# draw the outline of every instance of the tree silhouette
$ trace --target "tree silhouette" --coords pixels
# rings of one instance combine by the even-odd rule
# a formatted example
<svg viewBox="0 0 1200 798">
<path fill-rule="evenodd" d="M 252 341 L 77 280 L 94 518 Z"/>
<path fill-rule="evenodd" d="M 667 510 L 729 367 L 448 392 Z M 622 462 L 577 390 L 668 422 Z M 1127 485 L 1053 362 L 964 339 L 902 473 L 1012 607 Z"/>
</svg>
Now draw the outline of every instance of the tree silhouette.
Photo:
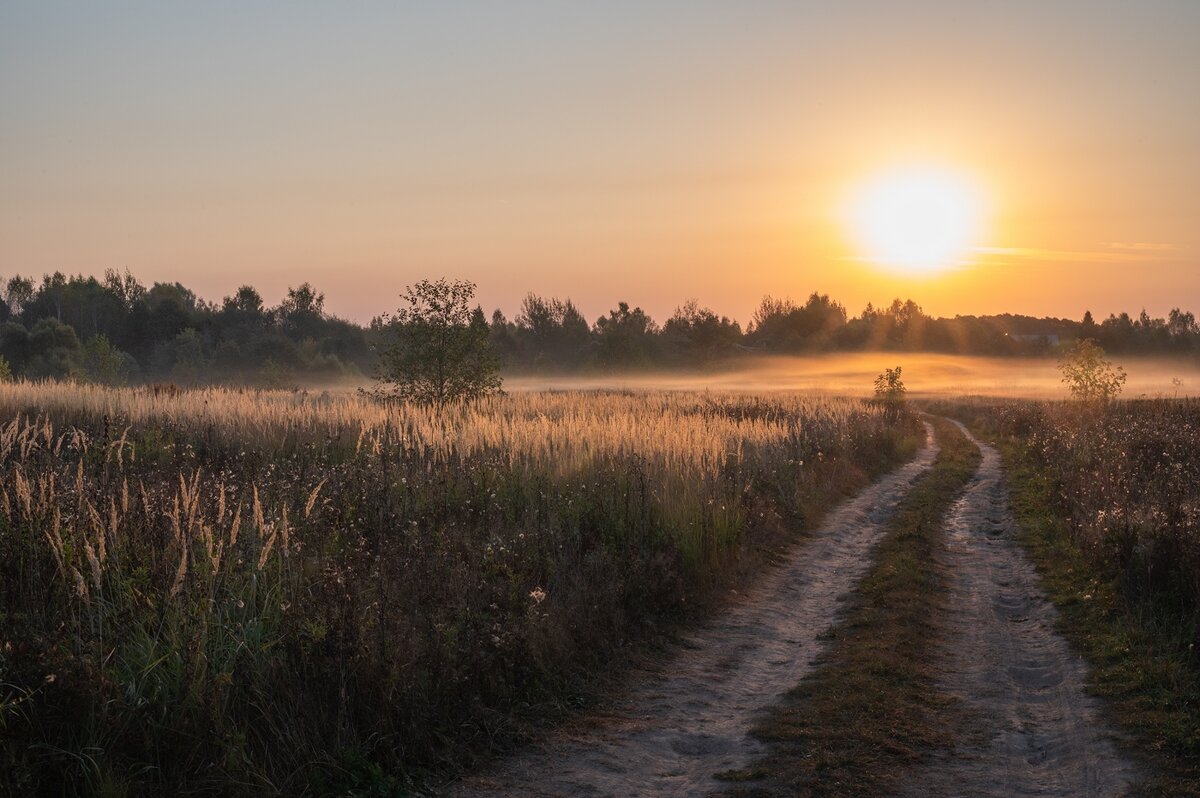
<svg viewBox="0 0 1200 798">
<path fill-rule="evenodd" d="M 501 391 L 499 362 L 489 342 L 489 327 L 480 308 L 471 309 L 476 286 L 468 281 L 439 281 L 423 280 L 407 288 L 402 297 L 407 304 L 381 321 L 380 328 L 388 342 L 381 350 L 377 376 L 382 384 L 374 389 L 378 397 L 429 404 L 439 407 L 451 402 L 472 400 Z"/>
<path fill-rule="evenodd" d="M 618 307 L 596 321 L 592 333 L 596 345 L 598 362 L 606 366 L 640 366 L 650 364 L 655 354 L 658 330 L 652 319 L 639 307 L 631 309 L 627 302 L 619 302 Z"/>
</svg>

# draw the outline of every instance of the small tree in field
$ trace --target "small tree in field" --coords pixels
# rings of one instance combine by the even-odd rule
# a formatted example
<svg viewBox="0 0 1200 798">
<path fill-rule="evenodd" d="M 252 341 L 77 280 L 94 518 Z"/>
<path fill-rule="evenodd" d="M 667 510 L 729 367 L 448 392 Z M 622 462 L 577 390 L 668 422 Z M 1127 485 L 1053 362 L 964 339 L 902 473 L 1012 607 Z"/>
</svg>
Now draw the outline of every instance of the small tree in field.
<svg viewBox="0 0 1200 798">
<path fill-rule="evenodd" d="M 471 281 L 423 280 L 411 286 L 401 295 L 406 304 L 378 323 L 387 343 L 381 348 L 377 376 L 382 384 L 375 389 L 376 396 L 441 406 L 454 401 L 467 401 L 500 392 L 499 360 L 489 343 L 489 328 L 481 310 L 471 308 L 476 286 Z"/>
<path fill-rule="evenodd" d="M 126 384 L 129 376 L 129 367 L 124 355 L 104 335 L 98 335 L 88 339 L 83 348 L 83 370 L 88 380 L 104 385 L 114 386 Z"/>
<path fill-rule="evenodd" d="M 1120 393 L 1126 380 L 1126 374 L 1122 368 L 1114 365 L 1106 359 L 1104 351 L 1093 339 L 1082 339 L 1068 348 L 1060 359 L 1058 367 L 1062 374 L 1062 382 L 1067 385 L 1072 396 L 1076 399 L 1093 402 L 1106 402 L 1116 398 Z"/>
<path fill-rule="evenodd" d="M 898 366 L 894 368 L 887 368 L 875 378 L 874 385 L 875 398 L 885 409 L 889 416 L 898 416 L 904 407 L 906 388 L 901 378 L 902 367 Z"/>
</svg>

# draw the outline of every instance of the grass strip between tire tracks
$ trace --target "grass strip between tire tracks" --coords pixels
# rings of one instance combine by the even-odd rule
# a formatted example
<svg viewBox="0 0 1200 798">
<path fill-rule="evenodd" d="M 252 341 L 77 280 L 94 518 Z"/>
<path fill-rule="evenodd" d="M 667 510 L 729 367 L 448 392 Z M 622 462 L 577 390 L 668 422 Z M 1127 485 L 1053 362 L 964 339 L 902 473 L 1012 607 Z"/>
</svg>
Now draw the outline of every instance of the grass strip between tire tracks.
<svg viewBox="0 0 1200 798">
<path fill-rule="evenodd" d="M 945 515 L 971 478 L 981 458 L 978 450 L 949 420 L 933 418 L 941 449 L 931 470 L 914 485 L 875 550 L 871 568 L 853 595 L 846 619 L 829 632 L 832 642 L 816 669 L 776 707 L 772 708 L 753 733 L 770 744 L 770 751 L 750 768 L 719 774 L 725 782 L 751 782 L 730 787 L 729 796 L 803 795 L 856 796 L 886 793 L 900 778 L 905 767 L 921 762 L 931 751 L 951 746 L 959 737 L 963 719 L 954 717 L 954 699 L 937 689 L 933 652 L 938 633 L 935 621 L 946 590 L 944 574 L 938 563 L 943 544 Z"/>
</svg>

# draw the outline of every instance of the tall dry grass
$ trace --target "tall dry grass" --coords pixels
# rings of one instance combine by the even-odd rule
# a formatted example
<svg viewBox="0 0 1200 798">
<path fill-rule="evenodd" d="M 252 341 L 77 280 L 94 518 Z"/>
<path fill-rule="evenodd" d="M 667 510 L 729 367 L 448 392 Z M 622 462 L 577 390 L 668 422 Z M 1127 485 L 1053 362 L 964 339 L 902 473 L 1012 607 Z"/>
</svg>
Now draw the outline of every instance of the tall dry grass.
<svg viewBox="0 0 1200 798">
<path fill-rule="evenodd" d="M 69 423 L 102 419 L 135 427 L 152 426 L 184 431 L 187 435 L 271 446 L 335 436 L 356 446 L 377 446 L 384 436 L 436 461 L 502 451 L 513 460 L 552 462 L 566 468 L 587 464 L 598 458 L 636 454 L 672 468 L 711 472 L 746 445 L 773 445 L 810 431 L 815 435 L 846 424 L 851 415 L 870 412 L 862 402 L 796 395 L 759 398 L 732 393 L 628 392 L 524 392 L 439 411 L 421 405 L 384 405 L 354 392 L 322 393 L 248 391 L 213 388 L 170 394 L 147 389 L 108 388 L 101 385 L 47 382 L 0 384 L 0 408 L 4 413 L 51 417 Z"/>
<path fill-rule="evenodd" d="M 17 792 L 151 794 L 177 791 L 281 794 L 400 790 L 426 775 L 511 739 L 585 693 L 589 675 L 611 660 L 613 651 L 677 621 L 750 557 L 761 534 L 802 523 L 829 501 L 912 452 L 917 436 L 913 423 L 892 424 L 870 405 L 850 400 L 693 394 L 564 393 L 522 394 L 444 411 L 380 405 L 356 396 L 205 390 L 167 396 L 144 390 L 18 383 L 0 390 L 0 618 L 0 785 Z"/>
</svg>

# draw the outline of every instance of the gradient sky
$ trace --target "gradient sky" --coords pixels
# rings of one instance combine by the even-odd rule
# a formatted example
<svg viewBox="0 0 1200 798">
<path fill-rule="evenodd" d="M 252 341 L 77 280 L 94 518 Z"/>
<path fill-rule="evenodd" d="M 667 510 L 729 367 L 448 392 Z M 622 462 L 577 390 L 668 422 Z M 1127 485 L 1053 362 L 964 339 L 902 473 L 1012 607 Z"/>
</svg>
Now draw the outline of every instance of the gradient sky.
<svg viewBox="0 0 1200 798">
<path fill-rule="evenodd" d="M 936 314 L 1015 312 L 1061 315 L 1200 307 L 1200 1 L 1058 0 L 991 2 L 626 2 L 336 3 L 6 2 L 0 5 L 0 275 L 129 269 L 146 282 L 179 280 L 214 301 L 249 281 L 274 303 L 288 285 L 310 280 L 327 293 L 327 308 L 358 321 L 394 307 L 403 285 L 425 276 L 475 279 L 483 304 L 512 314 L 526 291 L 574 298 L 591 319 L 624 298 L 662 319 L 689 297 L 745 321 L 761 296 L 830 292 L 856 314 L 864 304 L 909 295 Z M 959 168 L 982 186 L 993 212 L 973 263 L 933 277 L 904 278 L 865 263 L 840 219 L 848 192 L 875 173 L 916 159 Z"/>
</svg>

